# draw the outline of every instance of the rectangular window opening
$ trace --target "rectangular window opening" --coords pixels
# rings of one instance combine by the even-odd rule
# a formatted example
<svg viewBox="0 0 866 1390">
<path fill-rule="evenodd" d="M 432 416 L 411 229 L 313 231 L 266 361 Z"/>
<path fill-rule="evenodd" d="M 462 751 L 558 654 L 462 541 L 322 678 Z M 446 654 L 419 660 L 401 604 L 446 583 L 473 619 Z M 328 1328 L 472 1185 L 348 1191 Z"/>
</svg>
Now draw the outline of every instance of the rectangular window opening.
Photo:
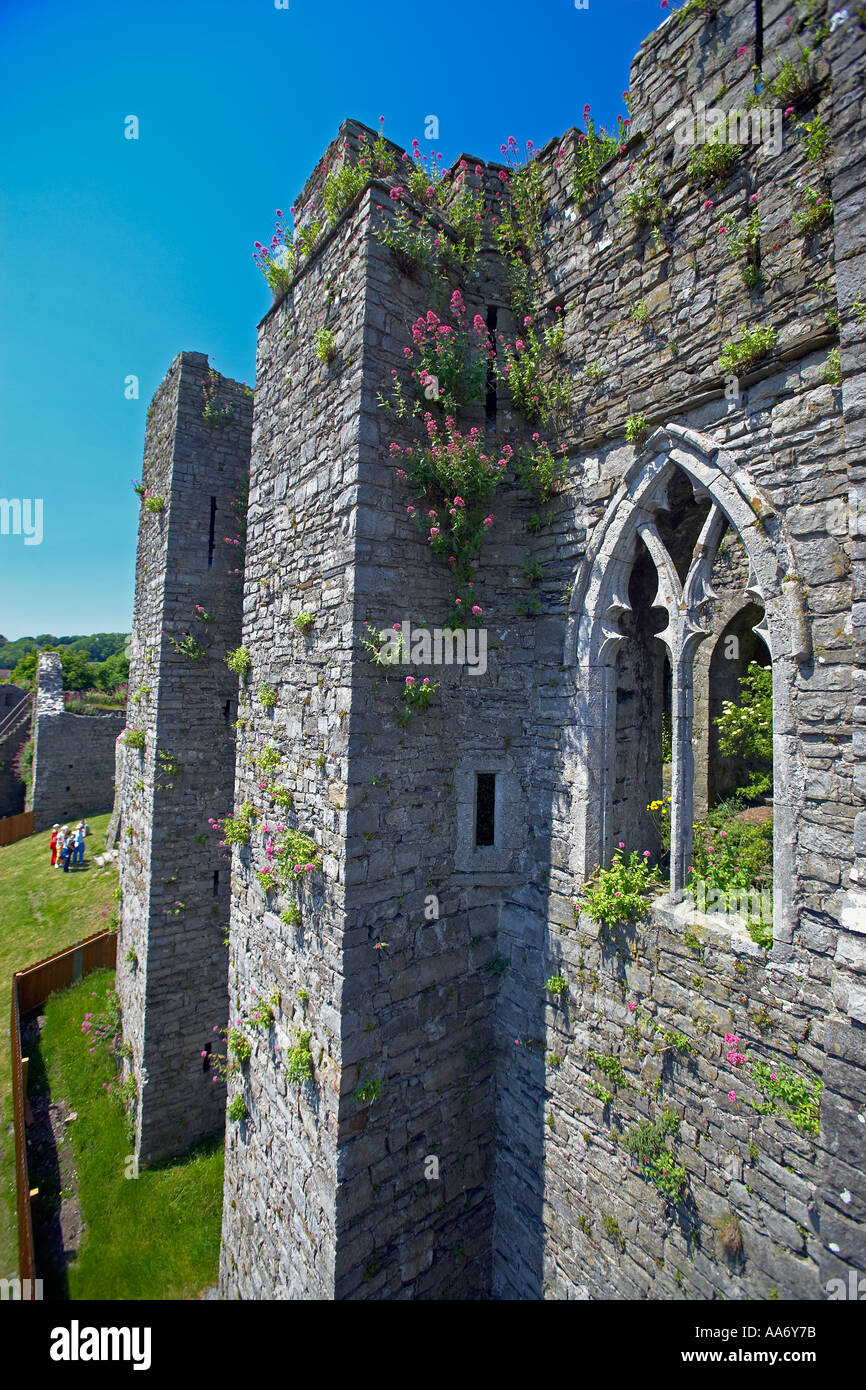
<svg viewBox="0 0 866 1390">
<path fill-rule="evenodd" d="M 218 896 L 219 888 L 219 870 L 215 870 L 213 876 L 213 893 L 214 897 Z"/>
<path fill-rule="evenodd" d="M 495 807 L 496 773 L 476 773 L 476 782 L 475 847 L 488 847 L 495 845 Z"/>
<path fill-rule="evenodd" d="M 206 1042 L 203 1051 L 203 1072 L 209 1072 L 210 1067 L 212 1043 Z"/>
</svg>

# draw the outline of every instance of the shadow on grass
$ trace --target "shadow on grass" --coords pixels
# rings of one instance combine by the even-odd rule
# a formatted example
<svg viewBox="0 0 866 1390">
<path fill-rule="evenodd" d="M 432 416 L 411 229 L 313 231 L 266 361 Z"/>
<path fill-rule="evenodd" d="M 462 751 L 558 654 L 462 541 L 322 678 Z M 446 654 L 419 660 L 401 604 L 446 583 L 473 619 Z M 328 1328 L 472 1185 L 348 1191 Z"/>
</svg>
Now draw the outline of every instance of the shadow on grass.
<svg viewBox="0 0 866 1390">
<path fill-rule="evenodd" d="M 28 1018 L 27 1047 L 31 1061 L 28 1091 L 38 1130 L 28 1136 L 33 1162 L 33 1181 L 41 1190 L 33 1209 L 38 1271 L 49 1299 L 194 1299 L 216 1282 L 222 1205 L 222 1133 L 198 1142 L 181 1156 L 135 1172 L 126 1114 L 118 1100 L 116 1060 L 103 1035 L 113 1033 L 113 971 L 98 971 L 46 1000 L 43 1017 Z"/>
</svg>

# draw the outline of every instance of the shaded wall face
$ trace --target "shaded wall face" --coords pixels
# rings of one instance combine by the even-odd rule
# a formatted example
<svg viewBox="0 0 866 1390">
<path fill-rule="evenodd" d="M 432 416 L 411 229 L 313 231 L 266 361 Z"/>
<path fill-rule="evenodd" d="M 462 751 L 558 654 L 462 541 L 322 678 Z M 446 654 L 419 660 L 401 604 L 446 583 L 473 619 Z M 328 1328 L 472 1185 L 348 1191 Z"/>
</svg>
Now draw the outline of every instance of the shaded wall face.
<svg viewBox="0 0 866 1390">
<path fill-rule="evenodd" d="M 26 708 L 23 719 L 16 720 L 10 725 L 5 737 L 0 738 L 0 818 L 22 812 L 25 807 L 25 784 L 15 774 L 14 765 L 17 754 L 30 736 L 30 709 Z M 27 695 L 25 690 L 10 684 L 0 684 L 0 725 L 8 720 Z"/>
</svg>

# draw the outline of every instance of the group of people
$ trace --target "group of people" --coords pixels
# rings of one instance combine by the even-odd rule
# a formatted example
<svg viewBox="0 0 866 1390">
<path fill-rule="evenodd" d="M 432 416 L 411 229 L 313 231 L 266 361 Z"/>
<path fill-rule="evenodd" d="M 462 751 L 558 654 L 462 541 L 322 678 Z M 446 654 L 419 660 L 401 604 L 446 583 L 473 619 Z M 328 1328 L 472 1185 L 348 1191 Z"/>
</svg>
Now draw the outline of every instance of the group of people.
<svg viewBox="0 0 866 1390">
<path fill-rule="evenodd" d="M 84 864 L 85 838 L 90 831 L 86 821 L 81 819 L 74 829 L 56 824 L 53 826 L 50 840 L 51 868 L 62 868 L 63 872 L 68 872 L 73 867 Z"/>
</svg>

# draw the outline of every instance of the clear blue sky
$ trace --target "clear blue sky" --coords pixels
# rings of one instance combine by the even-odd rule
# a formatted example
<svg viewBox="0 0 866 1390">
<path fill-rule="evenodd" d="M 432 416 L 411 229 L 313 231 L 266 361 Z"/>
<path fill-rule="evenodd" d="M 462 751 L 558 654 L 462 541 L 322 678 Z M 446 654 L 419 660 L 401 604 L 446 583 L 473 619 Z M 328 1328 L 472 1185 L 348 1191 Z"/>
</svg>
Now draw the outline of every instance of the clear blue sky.
<svg viewBox="0 0 866 1390">
<path fill-rule="evenodd" d="M 226 375 L 254 383 L 256 325 L 271 297 L 252 260 L 253 240 L 270 240 L 276 207 L 288 207 L 346 115 L 374 125 L 384 113 L 387 134 L 403 146 L 424 137 L 424 117 L 437 115 L 446 165 L 460 150 L 494 159 L 507 136 L 542 143 L 580 121 L 585 101 L 602 124 L 622 113 L 630 61 L 643 37 L 666 17 L 657 0 L 593 0 L 579 11 L 570 0 L 403 3 L 289 0 L 289 10 L 277 10 L 272 0 L 0 0 L 0 498 L 43 498 L 43 541 L 26 547 L 21 536 L 0 534 L 0 633 L 10 637 L 130 629 L 138 505 L 129 480 L 140 476 L 146 405 L 178 350 L 203 350 Z M 140 399 L 124 399 L 124 378 L 139 377 Z M 140 139 L 124 139 L 126 116 L 139 117 Z"/>
</svg>

